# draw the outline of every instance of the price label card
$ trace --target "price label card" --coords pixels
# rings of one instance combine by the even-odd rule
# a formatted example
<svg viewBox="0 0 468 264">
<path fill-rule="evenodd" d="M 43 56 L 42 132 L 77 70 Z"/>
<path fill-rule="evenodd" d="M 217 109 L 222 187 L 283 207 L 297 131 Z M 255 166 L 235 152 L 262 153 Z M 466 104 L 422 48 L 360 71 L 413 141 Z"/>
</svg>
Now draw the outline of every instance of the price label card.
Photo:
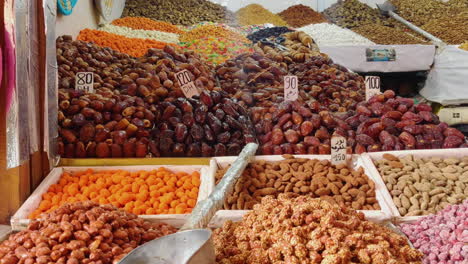
<svg viewBox="0 0 468 264">
<path fill-rule="evenodd" d="M 298 99 L 298 93 L 299 95 L 298 86 L 298 77 L 296 76 L 285 76 L 284 79 L 284 89 L 285 101 L 294 101 Z"/>
<path fill-rule="evenodd" d="M 366 101 L 368 101 L 372 96 L 376 95 L 381 94 L 380 87 L 380 77 L 378 76 L 366 76 L 365 79 L 365 83 Z"/>
<path fill-rule="evenodd" d="M 333 136 L 331 140 L 331 163 L 334 165 L 345 164 L 346 162 L 346 151 L 347 143 L 346 138 L 345 138 L 341 136 Z"/>
<path fill-rule="evenodd" d="M 78 72 L 75 77 L 75 90 L 84 90 L 85 92 L 92 93 L 94 92 L 94 76 L 93 72 Z"/>
<path fill-rule="evenodd" d="M 181 88 L 184 94 L 187 98 L 190 98 L 194 96 L 199 95 L 199 92 L 196 86 L 192 80 L 188 71 L 189 70 L 183 70 L 177 73 L 176 72 L 176 77 Z"/>
</svg>

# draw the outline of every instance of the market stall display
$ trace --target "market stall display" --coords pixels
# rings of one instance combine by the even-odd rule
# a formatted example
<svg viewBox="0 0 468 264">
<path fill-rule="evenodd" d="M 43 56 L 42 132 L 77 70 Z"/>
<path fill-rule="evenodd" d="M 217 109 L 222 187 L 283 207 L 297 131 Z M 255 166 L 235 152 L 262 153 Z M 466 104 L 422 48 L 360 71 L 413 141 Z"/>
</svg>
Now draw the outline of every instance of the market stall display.
<svg viewBox="0 0 468 264">
<path fill-rule="evenodd" d="M 277 197 L 283 193 L 293 193 L 318 198 L 347 207 L 357 210 L 379 210 L 380 206 L 376 198 L 376 191 L 375 184 L 364 172 L 362 167 L 356 170 L 345 165 L 335 166 L 331 164 L 329 160 L 322 160 L 302 158 L 296 158 L 291 155 L 284 155 L 284 160 L 277 161 L 259 160 L 249 164 L 243 174 L 241 179 L 237 182 L 234 192 L 227 196 L 225 202 L 224 209 L 241 210 L 249 210 L 253 209 L 254 205 L 259 203 L 262 198 L 270 195 Z M 216 185 L 221 180 L 226 171 L 229 167 L 216 171 L 215 180 Z"/>
<path fill-rule="evenodd" d="M 366 263 L 421 263 L 422 254 L 409 246 L 405 238 L 380 225 L 365 220 L 364 215 L 353 210 L 332 204 L 326 201 L 305 196 L 285 195 L 280 195 L 277 200 L 270 196 L 262 199 L 261 203 L 245 216 L 241 222 L 226 222 L 223 227 L 215 230 L 214 239 L 216 258 L 219 263 L 259 263 L 294 262 L 298 263 L 302 260 L 308 263 L 348 262 L 355 261 Z M 369 253 L 371 248 L 376 250 Z"/>
<path fill-rule="evenodd" d="M 468 181 L 468 177 L 464 174 L 466 161 L 465 159 L 451 158 L 420 158 L 409 156 L 399 158 L 389 154 L 384 154 L 382 160 L 376 160 L 375 163 L 386 185 L 401 216 L 412 216 L 434 214 L 450 204 L 457 204 L 468 198 L 468 189 L 465 185 Z"/>
<path fill-rule="evenodd" d="M 123 170 L 109 171 L 95 171 L 91 169 L 70 173 L 64 172 L 57 183 L 50 186 L 42 196 L 43 199 L 36 210 L 30 214 L 29 218 L 34 219 L 44 212 L 51 212 L 67 203 L 90 200 L 102 205 L 111 204 L 116 207 L 137 215 L 174 214 L 190 213 L 197 201 L 201 178 L 198 170 L 191 173 L 181 172 L 175 172 L 160 166 L 156 170 L 132 172 Z"/>
<path fill-rule="evenodd" d="M 110 205 L 99 205 L 89 201 L 69 204 L 65 205 L 50 213 L 44 214 L 40 220 L 35 220 L 29 225 L 28 229 L 12 235 L 5 241 L 0 244 L 0 262 L 5 264 L 26 263 L 46 263 L 50 262 L 63 263 L 83 263 L 88 262 L 113 263 L 124 257 L 127 253 L 143 243 L 176 232 L 175 228 L 166 224 L 160 224 L 148 223 L 132 214 L 121 211 Z"/>
</svg>

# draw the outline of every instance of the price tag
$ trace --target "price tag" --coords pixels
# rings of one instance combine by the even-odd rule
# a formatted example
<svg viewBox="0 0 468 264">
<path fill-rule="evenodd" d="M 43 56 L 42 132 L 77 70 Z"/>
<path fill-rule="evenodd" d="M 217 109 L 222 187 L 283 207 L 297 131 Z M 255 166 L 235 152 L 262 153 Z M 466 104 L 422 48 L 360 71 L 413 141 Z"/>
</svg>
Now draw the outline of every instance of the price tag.
<svg viewBox="0 0 468 264">
<path fill-rule="evenodd" d="M 380 77 L 376 76 L 366 76 L 365 79 L 366 100 L 367 101 L 373 96 L 379 94 L 381 94 L 380 87 Z"/>
<path fill-rule="evenodd" d="M 298 87 L 298 77 L 296 76 L 285 76 L 284 79 L 284 89 L 285 101 L 294 101 L 298 99 L 298 92 L 299 94 Z"/>
<path fill-rule="evenodd" d="M 188 71 L 189 70 L 183 70 L 177 73 L 176 72 L 176 77 L 181 88 L 184 94 L 187 98 L 190 98 L 194 96 L 199 95 L 199 92 L 196 86 L 192 80 Z"/>
<path fill-rule="evenodd" d="M 345 138 L 341 136 L 333 136 L 331 140 L 331 163 L 334 165 L 345 164 L 346 162 L 346 151 L 347 143 Z"/>
<path fill-rule="evenodd" d="M 85 92 L 92 93 L 94 92 L 94 76 L 93 72 L 79 72 L 76 74 L 75 81 L 75 89 L 78 90 L 84 90 Z"/>
</svg>

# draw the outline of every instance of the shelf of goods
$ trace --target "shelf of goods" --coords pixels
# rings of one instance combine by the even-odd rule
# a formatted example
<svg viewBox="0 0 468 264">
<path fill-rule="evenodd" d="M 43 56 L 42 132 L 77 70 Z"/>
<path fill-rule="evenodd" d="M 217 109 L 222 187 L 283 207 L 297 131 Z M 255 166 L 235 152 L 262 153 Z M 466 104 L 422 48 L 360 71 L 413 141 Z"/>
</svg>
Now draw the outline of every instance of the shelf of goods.
<svg viewBox="0 0 468 264">
<path fill-rule="evenodd" d="M 464 148 L 456 151 L 452 149 L 430 150 L 397 151 L 374 153 L 367 153 L 362 156 L 365 165 L 371 175 L 377 175 L 378 184 L 385 184 L 383 195 L 389 203 L 391 214 L 395 223 L 413 223 L 427 215 L 437 213 L 450 204 L 459 204 L 468 198 L 468 172 L 467 161 L 468 153 Z"/>
<path fill-rule="evenodd" d="M 13 230 L 23 230 L 30 222 L 30 216 L 37 217 L 39 213 L 49 211 L 67 202 L 91 200 L 107 203 L 113 200 L 114 205 L 127 211 L 138 213 L 141 218 L 153 222 L 163 222 L 178 227 L 182 226 L 188 217 L 187 213 L 179 214 L 155 214 L 157 209 L 169 209 L 159 205 L 164 204 L 171 206 L 170 202 L 176 200 L 180 203 L 188 203 L 184 193 L 188 195 L 189 199 L 203 200 L 211 193 L 214 183 L 210 175 L 208 166 L 196 165 L 165 166 L 147 165 L 145 166 L 79 167 L 59 167 L 53 169 L 11 219 L 11 226 Z M 184 187 L 184 177 L 188 177 L 189 183 L 186 184 L 195 188 L 199 191 L 192 194 L 187 190 L 182 189 L 180 195 L 179 188 Z M 190 180 L 194 177 L 199 179 L 194 181 L 200 186 L 194 186 Z M 193 208 L 196 204 L 191 204 L 188 208 Z M 142 205 L 146 210 L 137 208 Z M 170 200 L 164 202 L 162 201 L 167 198 Z M 140 201 L 139 206 L 135 201 Z"/>
<path fill-rule="evenodd" d="M 361 210 L 367 219 L 378 222 L 382 222 L 390 219 L 388 204 L 383 194 L 386 190 L 385 186 L 378 178 L 374 178 L 377 174 L 372 174 L 364 166 L 363 158 L 355 154 L 349 167 L 345 166 L 343 171 L 329 164 L 330 155 L 295 155 L 294 159 L 290 158 L 286 160 L 281 156 L 256 156 L 244 172 L 233 193 L 225 197 L 224 209 L 217 212 L 210 223 L 209 227 L 221 227 L 226 220 L 235 221 L 240 221 L 244 215 L 250 211 L 260 198 L 269 195 L 276 197 L 282 193 L 292 193 L 309 196 L 316 198 L 325 197 L 344 204 L 348 207 Z M 216 183 L 220 180 L 224 172 L 235 159 L 235 157 L 218 157 L 211 159 L 210 172 Z M 360 182 L 355 185 L 345 187 L 348 181 L 346 177 L 353 177 Z M 312 176 L 306 172 L 302 176 L 300 166 L 307 171 L 306 166 L 312 166 L 313 172 Z M 330 187 L 326 182 L 336 181 L 339 185 Z M 366 193 L 357 194 L 363 190 L 371 191 L 366 198 Z M 357 202 L 359 196 L 366 200 Z M 327 172 L 332 169 L 335 174 Z M 276 168 L 272 165 L 279 163 Z M 362 205 L 370 208 L 363 209 Z M 337 190 L 342 189 L 342 194 Z M 323 179 L 318 175 L 324 175 Z M 341 188 L 349 188 L 349 191 Z M 364 170 L 360 171 L 361 166 Z M 326 181 L 324 183 L 318 181 Z"/>
</svg>

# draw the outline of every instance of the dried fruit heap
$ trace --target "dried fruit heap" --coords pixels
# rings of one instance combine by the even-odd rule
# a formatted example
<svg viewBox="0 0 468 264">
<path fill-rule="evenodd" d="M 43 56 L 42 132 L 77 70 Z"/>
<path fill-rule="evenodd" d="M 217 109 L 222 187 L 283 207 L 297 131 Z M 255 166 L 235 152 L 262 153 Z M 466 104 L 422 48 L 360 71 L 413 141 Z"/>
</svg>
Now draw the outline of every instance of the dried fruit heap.
<svg viewBox="0 0 468 264">
<path fill-rule="evenodd" d="M 12 235 L 5 241 L 0 244 L 0 263 L 5 264 L 28 263 L 51 263 L 64 264 L 97 263 L 108 264 L 115 263 L 122 258 L 132 250 L 140 245 L 157 238 L 174 233 L 177 229 L 165 224 L 159 224 L 146 222 L 135 215 L 120 211 L 110 205 L 100 206 L 91 202 L 68 204 L 50 213 L 42 215 L 41 220 L 33 220 L 26 230 Z"/>
<path fill-rule="evenodd" d="M 405 238 L 380 225 L 365 220 L 363 213 L 358 213 L 350 209 L 331 204 L 326 201 L 303 196 L 292 198 L 281 194 L 278 199 L 268 196 L 238 223 L 228 222 L 214 232 L 214 243 L 217 263 L 229 264 L 240 263 L 250 264 L 259 263 L 308 263 L 312 264 L 327 263 L 348 263 L 393 264 L 402 263 L 417 264 L 421 263 L 422 253 L 410 247 Z"/>
<path fill-rule="evenodd" d="M 199 98 L 194 98 L 188 99 L 180 97 L 176 99 L 172 98 L 157 105 L 161 113 L 157 127 L 152 132 L 154 145 L 149 145 L 154 156 L 187 156 L 191 157 L 230 156 L 238 155 L 245 144 L 257 141 L 248 114 L 244 108 L 230 99 L 225 92 L 219 92 L 215 91 L 209 92 L 203 91 Z"/>
</svg>

